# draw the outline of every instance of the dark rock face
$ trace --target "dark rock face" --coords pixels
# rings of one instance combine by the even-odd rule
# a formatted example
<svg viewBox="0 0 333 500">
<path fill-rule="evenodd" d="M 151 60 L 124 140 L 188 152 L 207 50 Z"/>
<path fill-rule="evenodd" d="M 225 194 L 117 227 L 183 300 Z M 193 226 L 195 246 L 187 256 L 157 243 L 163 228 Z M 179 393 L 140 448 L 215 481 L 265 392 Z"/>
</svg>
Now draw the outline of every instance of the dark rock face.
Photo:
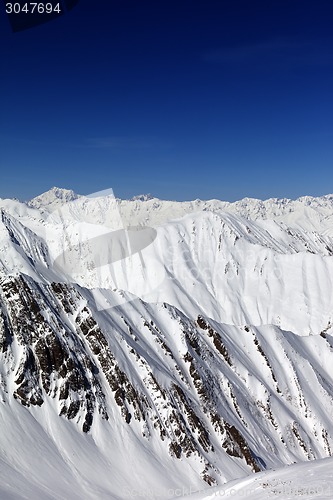
<svg viewBox="0 0 333 500">
<path fill-rule="evenodd" d="M 41 406 L 47 396 L 58 400 L 61 408 L 60 413 L 70 419 L 77 417 L 82 423 L 82 429 L 86 432 L 90 429 L 96 408 L 106 419 L 105 397 L 100 382 L 95 375 L 96 369 L 94 361 L 90 353 L 86 351 L 80 337 L 63 322 L 61 313 L 51 287 L 39 287 L 29 279 L 22 277 L 17 278 L 9 277 L 1 280 L 2 322 L 0 348 L 8 359 L 12 358 L 14 350 L 20 351 L 19 364 L 15 371 L 15 382 L 16 388 L 13 394 L 16 399 L 25 406 L 36 405 Z"/>
<path fill-rule="evenodd" d="M 289 404 L 289 395 L 283 387 L 284 382 L 273 367 L 265 346 L 248 325 L 243 329 L 258 363 L 262 363 L 267 373 L 266 380 L 261 382 L 266 399 L 255 398 L 244 381 L 244 373 L 237 359 L 237 352 L 231 349 L 230 340 L 221 327 L 201 316 L 192 321 L 174 307 L 164 304 L 159 314 L 167 317 L 173 328 L 172 332 L 160 326 L 143 303 L 141 312 L 136 313 L 135 319 L 125 315 L 124 311 L 113 311 L 103 323 L 98 313 L 91 304 L 81 288 L 60 283 L 38 284 L 26 276 L 7 276 L 0 279 L 0 356 L 8 377 L 13 379 L 11 392 L 4 376 L 0 380 L 4 403 L 14 399 L 27 408 L 43 406 L 47 398 L 54 402 L 60 417 L 73 421 L 86 433 L 91 432 L 96 419 L 108 420 L 111 411 L 145 440 L 156 435 L 164 443 L 165 449 L 175 460 L 196 457 L 202 464 L 201 478 L 208 484 L 214 485 L 222 472 L 214 465 L 216 456 L 225 456 L 242 463 L 250 471 L 257 472 L 263 467 L 265 454 L 274 452 L 274 445 L 268 444 L 276 439 L 287 449 L 291 446 L 307 458 L 315 458 L 306 428 L 292 418 L 289 428 L 282 428 L 278 421 L 278 406 L 271 403 L 272 399 L 285 398 L 285 404 Z M 324 425 L 317 434 L 317 447 L 321 446 L 323 455 L 331 455 L 332 439 Z M 300 393 L 294 407 L 301 408 L 307 419 L 311 412 L 304 396 L 295 370 L 295 388 Z M 319 336 L 324 347 L 331 352 L 330 335 Z M 329 385 L 318 373 L 318 378 L 327 393 Z M 245 410 L 255 416 L 252 423 L 247 420 Z M 253 438 L 253 434 L 261 436 L 258 444 Z"/>
</svg>

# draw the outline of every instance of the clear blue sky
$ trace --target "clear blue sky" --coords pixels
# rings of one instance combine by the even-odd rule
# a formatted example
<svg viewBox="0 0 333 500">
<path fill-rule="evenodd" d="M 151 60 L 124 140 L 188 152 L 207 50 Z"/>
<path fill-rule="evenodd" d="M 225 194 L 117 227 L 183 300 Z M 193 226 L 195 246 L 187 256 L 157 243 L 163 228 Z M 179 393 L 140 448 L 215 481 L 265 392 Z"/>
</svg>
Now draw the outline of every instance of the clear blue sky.
<svg viewBox="0 0 333 500">
<path fill-rule="evenodd" d="M 75 8 L 60 18 L 34 28 L 16 33 L 12 32 L 2 4 L 0 14 L 0 101 L 0 197 L 30 198 L 54 186 L 70 188 L 85 194 L 112 187 L 116 196 L 126 198 L 141 193 L 150 193 L 164 199 L 218 198 L 232 201 L 246 196 L 262 198 L 325 194 L 333 191 L 333 0 L 167 0 L 81 0 Z"/>
</svg>

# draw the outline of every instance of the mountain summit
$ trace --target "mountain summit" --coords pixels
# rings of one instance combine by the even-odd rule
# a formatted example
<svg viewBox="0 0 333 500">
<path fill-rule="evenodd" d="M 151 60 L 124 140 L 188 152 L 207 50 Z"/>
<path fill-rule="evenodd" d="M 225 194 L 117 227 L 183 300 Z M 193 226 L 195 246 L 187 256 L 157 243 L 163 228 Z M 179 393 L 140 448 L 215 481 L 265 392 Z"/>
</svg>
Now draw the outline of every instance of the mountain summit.
<svg viewBox="0 0 333 500">
<path fill-rule="evenodd" d="M 155 198 L 150 194 L 140 194 L 142 195 L 137 195 L 133 197 L 132 197 L 130 201 L 149 201 Z"/>
<path fill-rule="evenodd" d="M 28 203 L 29 206 L 38 209 L 46 209 L 51 211 L 57 208 L 63 204 L 73 201 L 81 197 L 72 190 L 64 189 L 62 188 L 54 187 L 42 194 L 30 200 Z"/>
</svg>

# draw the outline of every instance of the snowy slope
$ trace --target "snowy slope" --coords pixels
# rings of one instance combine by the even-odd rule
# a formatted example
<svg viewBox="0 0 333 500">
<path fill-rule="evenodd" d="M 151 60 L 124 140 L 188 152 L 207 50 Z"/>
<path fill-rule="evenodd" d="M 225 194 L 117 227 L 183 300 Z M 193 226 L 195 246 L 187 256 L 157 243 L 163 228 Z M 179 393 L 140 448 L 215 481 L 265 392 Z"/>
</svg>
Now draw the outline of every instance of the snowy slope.
<svg viewBox="0 0 333 500">
<path fill-rule="evenodd" d="M 258 328 L 221 325 L 198 316 L 195 322 L 170 306 L 146 304 L 139 300 L 108 310 L 96 311 L 93 307 L 95 300 L 89 291 L 58 284 L 40 286 L 30 279 L 7 277 L 1 281 L 1 369 L 2 429 L 9 429 L 0 436 L 1 449 L 5 450 L 3 470 L 14 468 L 18 476 L 33 478 L 41 492 L 47 487 L 61 498 L 64 487 L 70 496 L 72 485 L 85 479 L 85 497 L 90 498 L 125 498 L 125 490 L 164 492 L 165 498 L 171 498 L 170 491 L 191 484 L 192 488 L 201 489 L 204 483 L 215 485 L 257 471 L 289 463 L 330 456 L 332 448 L 333 379 L 331 374 L 333 337 L 327 332 L 323 336 L 303 337 L 269 326 Z M 59 488 L 56 477 L 50 482 L 55 470 L 68 477 L 68 484 Z M 28 456 L 39 456 L 39 447 L 46 458 L 43 468 Z M 16 489 L 16 478 L 6 474 L 5 483 Z M 100 493 L 93 495 L 97 484 Z M 108 301 L 114 293 L 108 292 Z"/>
<path fill-rule="evenodd" d="M 87 198 L 65 190 L 54 189 L 27 204 L 11 200 L 0 200 L 0 390 L 1 448 L 0 486 L 1 498 L 132 498 L 138 496 L 152 498 L 175 498 L 182 492 L 218 485 L 263 470 L 331 456 L 333 448 L 333 379 L 331 371 L 333 356 L 333 243 L 329 223 L 333 214 L 333 196 L 293 200 L 242 200 L 233 204 L 217 201 L 175 203 L 143 197 L 119 201 L 110 192 Z M 45 459 L 39 467 L 41 453 Z"/>
<path fill-rule="evenodd" d="M 105 220 L 107 211 L 101 209 L 101 201 L 86 199 L 83 207 L 75 202 L 59 212 L 54 212 L 46 221 L 46 230 L 44 235 L 54 267 L 71 282 L 90 288 L 106 288 L 125 290 L 150 302 L 165 301 L 179 308 L 191 318 L 199 311 L 220 322 L 235 324 L 274 324 L 302 335 L 318 333 L 332 321 L 333 297 L 330 292 L 333 275 L 333 239 L 318 232 L 292 228 L 272 220 L 254 221 L 233 214 L 205 211 L 197 212 L 169 222 L 155 228 L 143 227 L 155 233 L 145 243 L 143 231 L 131 230 L 127 232 L 135 248 L 133 252 L 126 251 L 126 242 L 121 229 L 122 219 L 114 208 L 114 200 L 108 200 L 108 210 L 113 212 L 109 222 Z M 91 220 L 82 222 L 78 217 L 81 209 L 89 214 Z M 95 216 L 98 222 L 92 222 Z"/>
<path fill-rule="evenodd" d="M 249 500 L 266 500 L 269 498 L 273 498 L 277 500 L 293 500 L 296 498 L 301 498 L 305 500 L 328 500 L 333 498 L 333 459 L 327 459 L 315 461 L 304 464 L 298 464 L 270 471 L 260 473 L 255 476 L 227 483 L 223 488 L 212 488 L 209 490 L 195 493 L 191 495 L 188 488 L 183 491 L 186 495 L 183 499 L 192 500 L 212 500 L 218 498 L 233 498 L 237 500 L 245 498 Z"/>
</svg>

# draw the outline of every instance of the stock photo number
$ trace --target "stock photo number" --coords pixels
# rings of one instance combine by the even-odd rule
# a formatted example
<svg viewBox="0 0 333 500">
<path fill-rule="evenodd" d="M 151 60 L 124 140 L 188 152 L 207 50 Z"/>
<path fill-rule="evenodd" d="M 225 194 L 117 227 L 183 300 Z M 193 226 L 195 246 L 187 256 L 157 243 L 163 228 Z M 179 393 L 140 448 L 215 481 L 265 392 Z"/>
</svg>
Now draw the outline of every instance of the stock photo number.
<svg viewBox="0 0 333 500">
<path fill-rule="evenodd" d="M 51 0 L 35 2 L 28 2 L 24 0 L 14 1 L 8 1 L 4 0 L 5 8 L 5 12 L 8 18 L 13 32 L 21 31 L 32 28 L 58 18 L 75 7 L 79 2 L 79 0 Z"/>
<path fill-rule="evenodd" d="M 28 14 L 45 14 L 43 13 L 49 14 L 53 13 L 62 14 L 62 9 L 60 3 L 55 3 L 49 2 L 45 3 L 41 2 L 29 2 L 21 3 L 17 2 L 13 3 L 8 1 L 6 4 L 6 14 L 22 14 L 20 13 Z"/>
</svg>

